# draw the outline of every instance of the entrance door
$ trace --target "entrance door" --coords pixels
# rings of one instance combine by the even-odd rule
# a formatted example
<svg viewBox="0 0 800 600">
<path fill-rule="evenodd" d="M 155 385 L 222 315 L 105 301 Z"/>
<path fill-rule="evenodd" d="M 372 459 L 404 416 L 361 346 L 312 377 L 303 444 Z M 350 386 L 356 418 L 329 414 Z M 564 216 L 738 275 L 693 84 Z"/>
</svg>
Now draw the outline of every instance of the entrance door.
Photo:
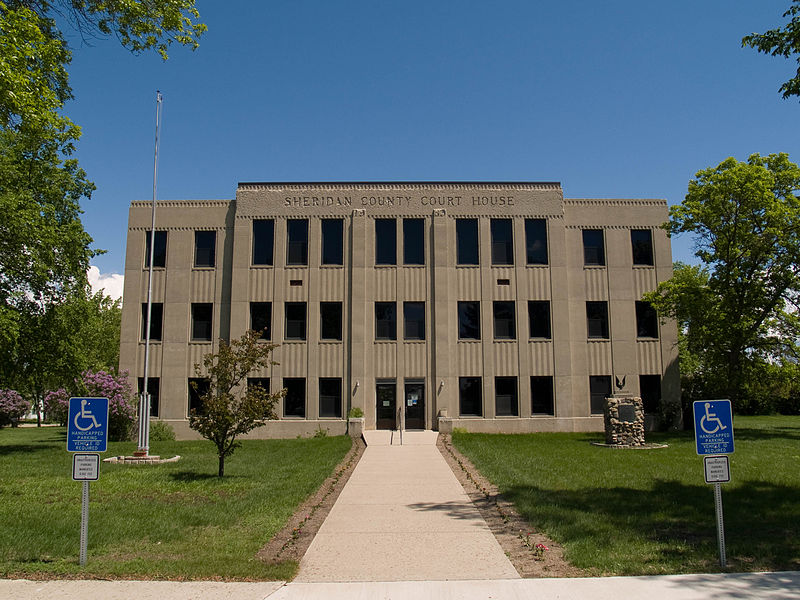
<svg viewBox="0 0 800 600">
<path fill-rule="evenodd" d="M 425 415 L 424 386 L 424 382 L 411 382 L 407 381 L 405 384 L 405 393 L 404 397 L 405 405 L 405 425 L 406 429 L 425 429 Z"/>
<path fill-rule="evenodd" d="M 392 430 L 396 429 L 396 387 L 395 382 L 376 383 L 376 429 L 385 429 Z"/>
</svg>

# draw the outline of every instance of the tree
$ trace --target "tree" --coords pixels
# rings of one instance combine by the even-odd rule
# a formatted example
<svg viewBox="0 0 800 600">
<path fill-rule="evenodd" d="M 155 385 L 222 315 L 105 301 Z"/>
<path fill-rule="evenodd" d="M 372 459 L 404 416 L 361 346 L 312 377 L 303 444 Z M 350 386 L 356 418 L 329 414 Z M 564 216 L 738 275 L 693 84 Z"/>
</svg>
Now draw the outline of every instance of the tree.
<svg viewBox="0 0 800 600">
<path fill-rule="evenodd" d="M 774 154 L 764 157 L 754 153 L 745 163 L 728 158 L 717 166 L 699 171 L 691 182 L 685 200 L 670 210 L 670 220 L 665 226 L 670 235 L 688 232 L 695 236 L 696 254 L 703 267 L 678 266 L 672 280 L 661 283 L 655 291 L 645 296 L 663 317 L 675 317 L 682 329 L 682 371 L 689 369 L 703 382 L 704 393 L 728 396 L 741 409 L 748 409 L 748 378 L 769 360 L 795 353 L 796 320 L 792 313 L 797 308 L 800 291 L 800 201 L 794 194 L 800 187 L 800 168 L 789 161 L 787 154 Z"/>
<path fill-rule="evenodd" d="M 800 0 L 792 0 L 792 5 L 782 16 L 791 18 L 790 22 L 782 28 L 771 29 L 762 34 L 753 33 L 742 38 L 742 47 L 749 46 L 760 52 L 774 56 L 783 56 L 787 58 L 793 55 L 797 56 L 798 69 L 795 76 L 783 84 L 779 90 L 785 99 L 791 96 L 800 96 Z"/>
<path fill-rule="evenodd" d="M 194 366 L 198 377 L 206 377 L 209 389 L 200 395 L 201 408 L 190 412 L 189 426 L 216 445 L 218 456 L 218 476 L 223 477 L 225 458 L 241 445 L 236 438 L 261 425 L 263 420 L 276 418 L 274 407 L 285 394 L 285 390 L 272 395 L 259 386 L 246 386 L 246 377 L 251 372 L 276 363 L 271 360 L 271 353 L 276 346 L 259 342 L 261 332 L 248 331 L 242 337 L 229 343 L 221 339 L 218 353 L 205 355 L 202 369 L 199 364 Z M 200 391 L 193 381 L 196 391 Z"/>
</svg>

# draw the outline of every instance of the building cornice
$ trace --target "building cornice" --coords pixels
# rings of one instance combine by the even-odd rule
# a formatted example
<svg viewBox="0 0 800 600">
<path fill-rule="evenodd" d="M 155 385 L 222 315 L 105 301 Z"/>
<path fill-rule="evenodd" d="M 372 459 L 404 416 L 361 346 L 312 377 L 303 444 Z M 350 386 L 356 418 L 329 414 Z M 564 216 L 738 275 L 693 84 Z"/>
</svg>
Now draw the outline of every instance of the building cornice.
<svg viewBox="0 0 800 600">
<path fill-rule="evenodd" d="M 298 191 L 314 189 L 327 190 L 443 190 L 485 190 L 489 189 L 522 191 L 531 190 L 561 191 L 561 182 L 450 182 L 441 182 L 239 182 L 238 191 Z"/>
</svg>

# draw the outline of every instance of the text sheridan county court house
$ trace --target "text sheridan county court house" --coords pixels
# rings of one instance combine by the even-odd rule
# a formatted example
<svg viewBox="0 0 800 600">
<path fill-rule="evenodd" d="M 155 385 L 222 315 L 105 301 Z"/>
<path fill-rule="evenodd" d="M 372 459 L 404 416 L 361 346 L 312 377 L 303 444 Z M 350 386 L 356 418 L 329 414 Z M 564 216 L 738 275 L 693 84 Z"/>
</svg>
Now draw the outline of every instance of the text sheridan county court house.
<svg viewBox="0 0 800 600">
<path fill-rule="evenodd" d="M 560 183 L 375 183 L 240 183 L 233 201 L 159 201 L 154 242 L 153 299 L 149 385 L 153 398 L 152 414 L 170 423 L 180 438 L 196 436 L 188 427 L 188 413 L 199 401 L 190 383 L 196 377 L 194 365 L 218 349 L 219 339 L 235 339 L 249 329 L 264 330 L 263 338 L 279 345 L 272 358 L 280 364 L 252 373 L 247 384 L 288 391 L 277 411 L 280 419 L 252 432 L 251 437 L 311 436 L 320 426 L 331 434 L 344 434 L 349 409 L 363 409 L 365 429 L 393 429 L 402 406 L 406 428 L 495 432 L 582 431 L 603 430 L 603 401 L 624 377 L 624 391 L 641 396 L 651 425 L 665 402 L 677 402 L 680 395 L 675 322 L 662 323 L 641 296 L 672 275 L 671 247 L 661 226 L 668 218 L 666 200 L 564 199 Z M 120 365 L 143 384 L 151 202 L 133 202 L 129 214 Z"/>
</svg>

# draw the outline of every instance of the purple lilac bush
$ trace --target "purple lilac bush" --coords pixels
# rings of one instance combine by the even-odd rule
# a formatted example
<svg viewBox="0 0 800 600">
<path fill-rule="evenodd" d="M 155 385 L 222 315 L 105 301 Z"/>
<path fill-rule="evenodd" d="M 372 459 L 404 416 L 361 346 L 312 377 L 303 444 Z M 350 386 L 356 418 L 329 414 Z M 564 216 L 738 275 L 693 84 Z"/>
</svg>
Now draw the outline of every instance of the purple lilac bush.
<svg viewBox="0 0 800 600">
<path fill-rule="evenodd" d="M 57 422 L 61 425 L 66 424 L 68 414 L 69 400 L 70 395 L 63 387 L 57 390 L 48 392 L 45 396 L 44 401 L 44 409 L 48 420 Z"/>
<path fill-rule="evenodd" d="M 23 417 L 30 409 L 30 403 L 23 398 L 19 393 L 14 390 L 7 390 L 0 390 L 0 427 L 10 424 L 16 425 L 17 420 Z"/>
<path fill-rule="evenodd" d="M 109 399 L 109 427 L 108 438 L 112 441 L 129 440 L 136 417 L 136 405 L 135 398 L 128 379 L 128 371 L 123 371 L 116 375 L 101 370 L 96 372 L 89 370 L 81 373 L 81 379 L 76 381 L 87 397 L 104 397 Z"/>
</svg>

